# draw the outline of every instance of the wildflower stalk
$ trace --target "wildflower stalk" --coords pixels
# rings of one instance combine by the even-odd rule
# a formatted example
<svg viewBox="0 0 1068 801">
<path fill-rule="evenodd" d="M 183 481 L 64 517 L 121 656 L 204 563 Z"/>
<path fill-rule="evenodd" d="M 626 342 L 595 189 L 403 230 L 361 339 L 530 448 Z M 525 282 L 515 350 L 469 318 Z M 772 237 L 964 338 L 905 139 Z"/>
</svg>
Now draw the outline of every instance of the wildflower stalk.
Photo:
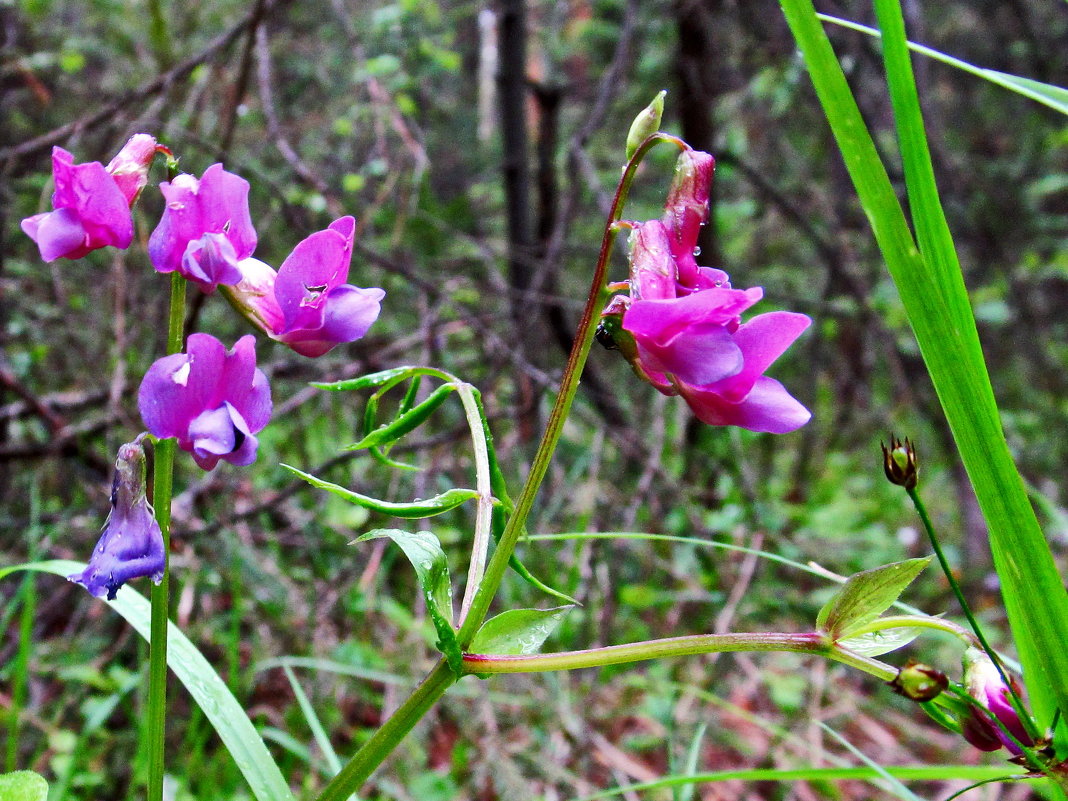
<svg viewBox="0 0 1068 801">
<path fill-rule="evenodd" d="M 926 508 L 914 487 L 904 487 L 922 522 L 926 533 L 944 574 L 980 646 L 993 663 L 1009 692 L 1012 706 L 1030 735 L 1034 738 L 1039 735 L 1031 716 L 1027 712 L 999 657 L 986 638 L 967 601 L 953 573 L 941 546 Z"/>
<path fill-rule="evenodd" d="M 151 605 L 148 706 L 145 735 L 149 754 L 148 801 L 160 801 L 163 795 L 165 721 L 166 717 L 167 633 L 169 610 L 169 577 L 170 511 L 173 488 L 173 468 L 176 440 L 169 438 L 157 441 L 154 452 L 153 491 L 153 504 L 164 542 L 164 568 L 162 580 L 152 588 L 150 597 Z M 167 355 L 182 351 L 186 281 L 178 272 L 171 275 L 171 289 L 167 341 Z"/>
<path fill-rule="evenodd" d="M 649 150 L 659 142 L 669 142 L 682 149 L 689 147 L 678 138 L 664 133 L 655 133 L 644 140 L 627 162 L 613 199 L 587 301 L 561 382 L 559 391 L 525 483 L 480 583 L 471 598 L 457 636 L 461 650 L 468 647 L 481 626 L 502 581 L 558 442 L 577 390 L 580 376 L 594 339 L 599 314 L 610 294 L 607 284 L 608 265 L 616 235 L 615 225 L 619 220 L 638 165 Z M 444 660 L 439 660 L 427 678 L 330 782 L 319 796 L 317 801 L 343 801 L 358 790 L 371 774 L 456 680 Z"/>
</svg>

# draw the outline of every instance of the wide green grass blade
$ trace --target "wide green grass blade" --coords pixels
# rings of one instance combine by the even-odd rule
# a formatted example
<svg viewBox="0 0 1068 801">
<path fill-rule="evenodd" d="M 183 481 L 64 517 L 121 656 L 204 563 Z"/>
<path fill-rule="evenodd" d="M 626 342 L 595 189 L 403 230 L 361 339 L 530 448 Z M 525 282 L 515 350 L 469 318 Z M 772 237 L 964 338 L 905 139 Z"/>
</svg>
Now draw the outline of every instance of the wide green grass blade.
<svg viewBox="0 0 1068 801">
<path fill-rule="evenodd" d="M 809 0 L 780 0 L 805 59 L 814 84 L 904 306 L 986 520 L 1008 614 L 1040 725 L 1049 725 L 1056 705 L 1068 710 L 1068 630 L 1068 599 L 1004 438 L 995 401 L 962 276 L 937 197 L 916 99 L 910 112 L 902 83 L 908 83 L 916 94 L 910 73 L 903 73 L 900 61 L 909 59 L 903 30 L 885 32 L 887 48 L 894 48 L 891 80 L 896 101 L 898 122 L 916 227 L 923 254 L 914 242 L 902 210 L 838 62 Z"/>
<path fill-rule="evenodd" d="M 926 46 L 909 41 L 908 46 L 910 50 L 959 69 L 1047 106 L 1063 114 L 1068 115 L 1068 89 L 1027 78 L 977 66 L 963 60 Z M 826 14 L 816 14 L 820 20 L 863 33 L 880 39 L 882 35 L 878 29 Z"/>
<path fill-rule="evenodd" d="M 189 692 L 211 723 L 225 745 L 258 801 L 296 801 L 289 787 L 248 716 L 210 664 L 174 623 L 169 623 L 167 663 Z M 103 601 L 121 615 L 143 638 L 148 639 L 150 627 L 150 606 L 146 598 L 125 585 L 118 591 L 115 601 Z M 14 566 L 0 570 L 0 579 L 15 571 L 30 570 L 50 573 L 64 577 L 85 570 L 85 564 L 66 560 L 52 560 Z"/>
</svg>

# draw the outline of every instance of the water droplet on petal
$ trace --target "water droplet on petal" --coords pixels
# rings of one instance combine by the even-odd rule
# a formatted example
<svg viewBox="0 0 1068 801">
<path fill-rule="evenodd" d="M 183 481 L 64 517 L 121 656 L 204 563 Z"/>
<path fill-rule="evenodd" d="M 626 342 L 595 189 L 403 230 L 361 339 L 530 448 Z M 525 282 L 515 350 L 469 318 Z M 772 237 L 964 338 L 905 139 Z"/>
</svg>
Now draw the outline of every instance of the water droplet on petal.
<svg viewBox="0 0 1068 801">
<path fill-rule="evenodd" d="M 693 252 L 694 257 L 697 257 L 701 255 L 701 250 L 700 246 L 695 246 Z"/>
</svg>

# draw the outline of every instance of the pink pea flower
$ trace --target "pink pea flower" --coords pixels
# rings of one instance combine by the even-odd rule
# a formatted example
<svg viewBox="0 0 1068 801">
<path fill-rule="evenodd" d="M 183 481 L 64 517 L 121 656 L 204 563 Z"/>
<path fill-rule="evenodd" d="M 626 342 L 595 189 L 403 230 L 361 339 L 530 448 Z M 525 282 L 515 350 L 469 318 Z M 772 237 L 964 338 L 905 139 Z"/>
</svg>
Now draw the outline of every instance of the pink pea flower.
<svg viewBox="0 0 1068 801">
<path fill-rule="evenodd" d="M 663 219 L 633 224 L 630 245 L 630 297 L 616 296 L 603 313 L 603 330 L 640 376 L 666 395 L 681 395 L 699 419 L 710 425 L 733 425 L 760 432 L 787 433 L 805 424 L 812 415 L 777 381 L 762 374 L 812 322 L 805 315 L 782 311 L 759 315 L 742 324 L 741 314 L 763 298 L 762 288 L 734 289 L 724 271 L 697 265 L 694 248 L 705 217 L 714 162 L 708 154 L 688 150 L 681 154 Z"/>
<path fill-rule="evenodd" d="M 181 174 L 172 181 L 160 184 L 166 203 L 162 218 L 150 237 L 148 247 L 150 260 L 157 271 L 167 273 L 176 271 L 210 294 L 219 284 L 230 285 L 238 283 L 242 276 L 238 263 L 252 255 L 258 240 L 248 208 L 249 183 L 242 178 L 224 170 L 220 163 L 208 168 L 200 180 L 189 174 Z"/>
<path fill-rule="evenodd" d="M 111 509 L 102 533 L 85 570 L 67 578 L 82 585 L 94 596 L 114 599 L 117 591 L 124 583 L 134 578 L 148 576 L 157 584 L 161 581 L 165 566 L 164 542 L 161 531 L 146 496 L 145 481 L 145 454 L 139 437 L 134 442 L 122 445 L 119 449 L 111 497 Z"/>
<path fill-rule="evenodd" d="M 284 343 L 301 355 L 315 357 L 322 355 L 338 345 L 361 338 L 378 317 L 384 291 L 378 288 L 361 288 L 346 283 L 350 267 L 355 229 L 355 218 L 345 216 L 335 221 L 325 230 L 314 233 L 298 244 L 276 273 L 270 266 L 256 259 L 248 259 L 241 263 L 242 279 L 236 286 L 225 290 L 235 307 L 255 325 L 277 341 Z"/>
<path fill-rule="evenodd" d="M 181 449 L 191 453 L 196 463 L 205 470 L 212 470 L 220 459 L 242 467 L 255 461 L 258 442 L 255 436 L 269 422 L 272 406 L 266 375 L 256 367 L 255 342 L 253 335 L 243 336 L 229 352 L 220 341 L 207 334 L 196 333 L 189 336 L 185 353 L 169 355 L 158 360 L 149 368 L 139 389 L 138 402 L 142 417 L 148 430 L 158 438 L 176 438 Z"/>
<path fill-rule="evenodd" d="M 967 717 L 962 720 L 962 734 L 969 743 L 984 751 L 995 751 L 1005 746 L 1015 757 L 1022 755 L 1021 744 L 1030 748 L 1034 743 L 1010 701 L 1010 691 L 990 658 L 978 648 L 970 647 L 964 653 L 964 678 L 968 694 L 984 705 L 991 715 L 972 707 Z M 1011 733 L 1011 737 L 1003 730 L 1002 726 Z"/>
<path fill-rule="evenodd" d="M 54 187 L 52 199 L 53 211 L 31 216 L 21 221 L 22 230 L 38 244 L 42 260 L 49 262 L 62 258 L 77 259 L 101 247 L 114 246 L 125 250 L 133 239 L 133 223 L 127 198 L 113 177 L 100 162 L 75 164 L 72 155 L 61 147 L 54 147 L 52 152 Z"/>
</svg>

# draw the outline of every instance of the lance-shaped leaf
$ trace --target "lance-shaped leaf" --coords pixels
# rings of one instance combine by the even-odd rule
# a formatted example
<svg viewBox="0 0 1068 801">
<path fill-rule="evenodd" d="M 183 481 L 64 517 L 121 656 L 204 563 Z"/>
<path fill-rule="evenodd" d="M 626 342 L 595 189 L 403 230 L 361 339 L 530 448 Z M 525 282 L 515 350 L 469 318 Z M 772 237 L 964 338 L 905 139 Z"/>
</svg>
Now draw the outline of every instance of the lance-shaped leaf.
<svg viewBox="0 0 1068 801">
<path fill-rule="evenodd" d="M 476 634 L 470 646 L 470 652 L 480 654 L 507 655 L 527 655 L 537 653 L 546 639 L 550 636 L 573 606 L 569 605 L 548 609 L 515 609 L 504 612 L 486 621 Z"/>
<path fill-rule="evenodd" d="M 438 638 L 436 645 L 442 653 L 457 676 L 462 675 L 462 656 L 452 623 L 453 617 L 451 585 L 446 557 L 436 536 L 427 530 L 412 533 L 396 529 L 377 529 L 358 538 L 355 543 L 375 539 L 388 538 L 399 546 L 413 566 Z"/>
<path fill-rule="evenodd" d="M 437 515 L 449 511 L 478 496 L 475 489 L 454 488 L 431 498 L 407 503 L 397 503 L 380 500 L 354 492 L 331 482 L 320 479 L 291 466 L 282 463 L 282 467 L 313 486 L 326 490 L 343 499 L 360 506 L 404 519 L 418 519 Z"/>
<path fill-rule="evenodd" d="M 848 638 L 849 634 L 876 619 L 893 604 L 904 590 L 927 565 L 932 557 L 906 560 L 853 574 L 820 611 L 817 618 L 817 627 L 836 640 Z"/>
<path fill-rule="evenodd" d="M 456 389 L 455 384 L 444 384 L 438 388 L 422 402 L 400 413 L 393 421 L 370 431 L 365 437 L 355 444 L 348 446 L 347 450 L 356 450 L 388 444 L 409 433 L 423 423 Z"/>
</svg>

